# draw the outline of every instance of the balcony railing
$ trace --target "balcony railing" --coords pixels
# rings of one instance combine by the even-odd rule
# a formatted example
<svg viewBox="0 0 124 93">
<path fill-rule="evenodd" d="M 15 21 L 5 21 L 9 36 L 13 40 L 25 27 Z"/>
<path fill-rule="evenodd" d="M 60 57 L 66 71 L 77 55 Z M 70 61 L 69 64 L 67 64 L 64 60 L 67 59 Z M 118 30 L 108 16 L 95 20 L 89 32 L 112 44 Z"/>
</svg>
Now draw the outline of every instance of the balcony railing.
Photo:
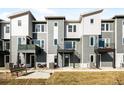
<svg viewBox="0 0 124 93">
<path fill-rule="evenodd" d="M 18 50 L 35 50 L 36 49 L 36 45 L 30 44 L 32 45 L 18 45 Z"/>
<path fill-rule="evenodd" d="M 114 49 L 115 47 L 115 43 L 105 43 L 103 44 L 99 45 L 101 44 L 97 44 L 96 43 L 95 48 L 97 48 L 103 49 L 110 48 Z"/>
<path fill-rule="evenodd" d="M 113 43 L 108 43 L 110 44 L 105 44 L 101 45 L 97 44 L 96 45 L 94 48 L 94 49 L 96 53 L 100 53 L 113 52 L 115 51 L 115 44 Z"/>
</svg>

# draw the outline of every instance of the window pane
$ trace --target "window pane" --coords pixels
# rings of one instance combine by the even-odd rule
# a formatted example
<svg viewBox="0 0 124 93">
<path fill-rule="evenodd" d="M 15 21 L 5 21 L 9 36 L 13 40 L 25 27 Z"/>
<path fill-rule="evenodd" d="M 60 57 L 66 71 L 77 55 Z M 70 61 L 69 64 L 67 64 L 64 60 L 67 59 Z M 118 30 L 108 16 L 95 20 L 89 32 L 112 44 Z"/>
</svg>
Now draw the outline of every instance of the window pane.
<svg viewBox="0 0 124 93">
<path fill-rule="evenodd" d="M 75 50 L 75 42 L 73 42 L 73 47 Z"/>
<path fill-rule="evenodd" d="M 73 30 L 73 32 L 76 32 L 76 25 L 72 26 L 74 27 Z"/>
<path fill-rule="evenodd" d="M 44 32 L 44 25 L 41 25 L 41 29 L 42 31 L 40 32 Z"/>
<path fill-rule="evenodd" d="M 18 43 L 20 46 L 21 42 L 21 38 L 18 38 Z"/>
<path fill-rule="evenodd" d="M 21 20 L 18 20 L 18 26 L 21 26 Z"/>
<path fill-rule="evenodd" d="M 90 22 L 92 25 L 94 23 L 94 19 L 91 19 Z"/>
<path fill-rule="evenodd" d="M 109 28 L 109 24 L 106 24 L 106 30 L 107 32 Z"/>
<path fill-rule="evenodd" d="M 68 32 L 72 32 L 72 25 L 69 25 L 68 28 Z"/>
<path fill-rule="evenodd" d="M 64 47 L 65 49 L 69 49 L 72 48 L 72 42 L 70 41 L 71 42 L 67 41 L 69 42 L 64 42 Z"/>
<path fill-rule="evenodd" d="M 9 63 L 9 56 L 6 56 L 6 63 Z"/>
<path fill-rule="evenodd" d="M 6 33 L 9 33 L 9 27 L 7 25 L 6 29 Z"/>
<path fill-rule="evenodd" d="M 7 50 L 10 49 L 10 43 L 6 43 L 5 47 Z"/>
<path fill-rule="evenodd" d="M 35 32 L 40 32 L 40 25 L 38 23 L 36 26 Z"/>
<path fill-rule="evenodd" d="M 101 24 L 101 30 L 104 31 L 105 29 L 105 24 Z"/>
<path fill-rule="evenodd" d="M 57 26 L 57 23 L 54 23 L 54 26 Z"/>
<path fill-rule="evenodd" d="M 92 37 L 91 36 L 90 43 L 92 47 L 94 43 L 94 38 Z"/>
<path fill-rule="evenodd" d="M 40 40 L 34 40 L 34 42 L 33 43 L 38 46 L 40 46 Z"/>
<path fill-rule="evenodd" d="M 93 60 L 93 55 L 91 55 L 91 62 L 93 62 L 94 58 Z"/>
<path fill-rule="evenodd" d="M 57 39 L 54 39 L 54 45 L 57 45 Z"/>
<path fill-rule="evenodd" d="M 41 47 L 44 48 L 44 40 L 42 40 L 41 43 Z"/>
</svg>

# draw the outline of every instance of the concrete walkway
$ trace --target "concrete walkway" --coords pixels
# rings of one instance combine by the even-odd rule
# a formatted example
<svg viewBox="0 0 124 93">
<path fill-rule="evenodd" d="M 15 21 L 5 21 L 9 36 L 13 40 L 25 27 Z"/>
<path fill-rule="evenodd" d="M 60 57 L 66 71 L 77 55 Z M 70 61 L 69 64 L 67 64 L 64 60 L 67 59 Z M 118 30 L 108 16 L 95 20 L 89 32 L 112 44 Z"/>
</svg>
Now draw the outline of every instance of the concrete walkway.
<svg viewBox="0 0 124 93">
<path fill-rule="evenodd" d="M 36 72 L 33 72 L 30 74 L 23 76 L 18 77 L 15 79 L 48 79 L 50 77 L 50 73 L 48 72 L 34 71 Z"/>
</svg>

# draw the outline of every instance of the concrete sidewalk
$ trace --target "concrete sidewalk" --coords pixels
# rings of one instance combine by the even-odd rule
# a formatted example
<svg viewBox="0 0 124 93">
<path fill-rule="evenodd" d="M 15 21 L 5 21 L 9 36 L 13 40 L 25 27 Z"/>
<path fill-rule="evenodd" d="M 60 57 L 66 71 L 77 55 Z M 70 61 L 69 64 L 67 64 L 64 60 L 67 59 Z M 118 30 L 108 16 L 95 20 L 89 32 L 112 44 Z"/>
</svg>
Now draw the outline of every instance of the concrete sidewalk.
<svg viewBox="0 0 124 93">
<path fill-rule="evenodd" d="M 30 74 L 23 76 L 18 77 L 15 79 L 48 79 L 50 77 L 50 73 L 48 72 L 34 71 L 36 72 L 33 72 Z"/>
</svg>

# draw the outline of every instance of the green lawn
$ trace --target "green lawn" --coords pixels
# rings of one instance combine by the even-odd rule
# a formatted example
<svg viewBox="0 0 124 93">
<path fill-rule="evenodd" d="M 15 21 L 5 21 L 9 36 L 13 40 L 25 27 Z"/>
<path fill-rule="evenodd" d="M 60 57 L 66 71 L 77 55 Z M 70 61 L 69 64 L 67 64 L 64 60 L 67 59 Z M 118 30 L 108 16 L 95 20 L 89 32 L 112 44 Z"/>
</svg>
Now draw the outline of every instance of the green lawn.
<svg viewBox="0 0 124 93">
<path fill-rule="evenodd" d="M 115 72 L 57 72 L 52 75 L 48 80 L 44 79 L 13 79 L 15 78 L 9 79 L 0 79 L 0 84 L 3 85 L 47 85 L 45 84 L 50 85 L 122 85 L 120 84 L 124 85 L 124 72 L 120 71 L 122 72 L 118 72 L 114 71 Z"/>
</svg>

